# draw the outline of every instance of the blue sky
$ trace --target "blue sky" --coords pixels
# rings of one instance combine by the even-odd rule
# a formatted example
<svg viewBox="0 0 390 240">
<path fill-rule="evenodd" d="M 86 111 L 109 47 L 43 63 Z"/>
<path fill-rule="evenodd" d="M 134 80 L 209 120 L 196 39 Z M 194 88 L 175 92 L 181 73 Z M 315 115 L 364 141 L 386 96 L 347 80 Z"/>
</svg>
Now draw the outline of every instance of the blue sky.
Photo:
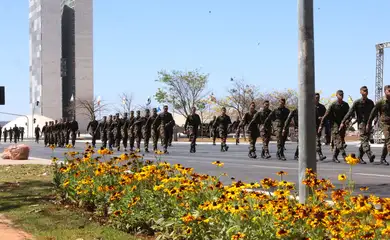
<svg viewBox="0 0 390 240">
<path fill-rule="evenodd" d="M 297 88 L 297 5 L 295 0 L 247 0 L 243 1 L 223 0 L 200 0 L 194 1 L 172 0 L 167 1 L 103 0 L 94 0 L 94 61 L 95 95 L 111 103 L 121 103 L 117 95 L 123 91 L 133 92 L 136 103 L 143 104 L 149 96 L 154 94 L 159 85 L 155 82 L 157 71 L 162 69 L 191 70 L 198 67 L 210 75 L 209 87 L 217 95 L 223 95 L 230 83 L 230 77 L 244 78 L 247 82 L 258 85 L 265 90 L 289 88 Z M 359 0 L 316 0 L 315 5 L 316 88 L 329 95 L 338 89 L 343 89 L 347 95 L 358 97 L 360 85 L 366 85 L 370 88 L 372 99 L 375 79 L 375 43 L 390 41 L 390 32 L 386 28 L 386 23 L 390 23 L 390 0 L 365 1 Z M 28 0 L 18 0 L 16 1 L 2 1 L 0 8 L 0 85 L 6 85 L 6 106 L 0 106 L 0 111 L 25 114 L 29 112 Z M 0 114 L 0 120 L 7 120 L 11 118 Z M 390 72 L 390 63 L 384 67 Z"/>
</svg>

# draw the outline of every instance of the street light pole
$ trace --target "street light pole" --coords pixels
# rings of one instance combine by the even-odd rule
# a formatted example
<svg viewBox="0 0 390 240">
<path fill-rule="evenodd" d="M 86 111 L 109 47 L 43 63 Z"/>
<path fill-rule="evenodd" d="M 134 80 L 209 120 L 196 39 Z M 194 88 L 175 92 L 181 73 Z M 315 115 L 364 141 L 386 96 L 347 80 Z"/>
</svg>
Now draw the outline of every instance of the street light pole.
<svg viewBox="0 0 390 240">
<path fill-rule="evenodd" d="M 316 155 L 316 130 L 315 107 L 314 101 L 315 89 L 315 76 L 314 41 L 313 0 L 298 0 L 298 21 L 299 27 L 298 62 L 298 84 L 299 90 L 298 115 L 299 125 L 298 123 L 299 135 L 299 202 L 303 204 L 306 202 L 309 194 L 308 187 L 301 182 L 306 178 L 306 169 L 309 168 L 315 171 L 317 170 Z"/>
</svg>

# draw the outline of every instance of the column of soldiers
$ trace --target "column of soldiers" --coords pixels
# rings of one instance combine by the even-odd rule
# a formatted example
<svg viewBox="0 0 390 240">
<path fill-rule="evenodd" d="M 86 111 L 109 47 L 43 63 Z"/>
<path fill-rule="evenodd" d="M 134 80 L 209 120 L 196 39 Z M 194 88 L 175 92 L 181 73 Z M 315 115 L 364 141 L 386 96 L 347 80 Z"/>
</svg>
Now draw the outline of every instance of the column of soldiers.
<svg viewBox="0 0 390 240">
<path fill-rule="evenodd" d="M 58 121 L 58 120 L 47 122 L 45 124 L 41 129 L 38 125 L 35 129 L 35 140 L 38 144 L 42 134 L 43 138 L 45 147 L 52 145 L 54 145 L 57 147 L 62 147 L 69 146 L 70 143 L 74 147 L 76 143 L 77 132 L 79 131 L 79 127 L 78 123 L 75 119 L 71 120 L 66 120 L 62 119 Z"/>
<path fill-rule="evenodd" d="M 20 140 L 23 141 L 24 137 L 24 128 L 22 127 L 17 127 L 16 123 L 14 127 L 10 127 L 8 130 L 4 128 L 4 130 L 0 125 L 0 142 L 1 140 L 1 136 L 3 136 L 3 140 L 5 144 L 6 143 L 8 138 L 10 143 L 14 142 L 15 143 L 19 142 Z"/>
<path fill-rule="evenodd" d="M 145 152 L 149 152 L 149 147 L 150 139 L 152 139 L 152 145 L 153 151 L 157 151 L 158 140 L 160 137 L 164 153 L 168 153 L 168 148 L 171 144 L 173 131 L 175 124 L 172 114 L 168 112 L 168 106 L 164 106 L 162 113 L 158 114 L 156 108 L 152 108 L 152 115 L 149 109 L 146 109 L 144 115 L 141 117 L 141 111 L 130 111 L 130 117 L 126 112 L 121 119 L 118 112 L 115 116 L 109 115 L 107 119 L 106 115 L 99 123 L 94 119 L 88 124 L 87 130 L 92 136 L 92 145 L 96 148 L 96 140 L 100 138 L 102 142 L 102 147 L 112 150 L 115 148 L 119 151 L 121 150 L 121 142 L 124 150 L 127 151 L 128 145 L 131 152 L 140 151 L 141 147 L 141 140 L 144 139 L 144 148 Z"/>
</svg>

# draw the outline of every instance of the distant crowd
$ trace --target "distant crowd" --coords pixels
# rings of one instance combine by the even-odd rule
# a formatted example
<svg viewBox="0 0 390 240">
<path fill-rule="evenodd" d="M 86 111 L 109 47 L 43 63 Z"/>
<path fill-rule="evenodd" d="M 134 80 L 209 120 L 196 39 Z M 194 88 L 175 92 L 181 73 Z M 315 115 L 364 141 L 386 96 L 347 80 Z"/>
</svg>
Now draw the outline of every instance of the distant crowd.
<svg viewBox="0 0 390 240">
<path fill-rule="evenodd" d="M 0 142 L 3 138 L 4 143 L 5 141 L 6 143 L 9 138 L 9 142 L 13 142 L 16 143 L 20 141 L 23 141 L 24 139 L 25 130 L 24 127 L 19 127 L 15 124 L 16 125 L 12 128 L 7 129 L 3 128 L 0 124 Z"/>
</svg>

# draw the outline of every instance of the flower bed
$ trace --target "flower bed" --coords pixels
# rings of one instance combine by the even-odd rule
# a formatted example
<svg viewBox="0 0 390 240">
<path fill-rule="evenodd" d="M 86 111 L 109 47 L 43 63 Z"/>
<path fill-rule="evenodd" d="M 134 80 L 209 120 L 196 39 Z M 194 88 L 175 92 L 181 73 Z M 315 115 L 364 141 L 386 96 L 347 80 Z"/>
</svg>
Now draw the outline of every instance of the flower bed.
<svg viewBox="0 0 390 240">
<path fill-rule="evenodd" d="M 97 217 L 107 221 L 114 227 L 131 232 L 142 232 L 156 235 L 158 239 L 208 239 L 213 240 L 224 239 L 390 239 L 390 226 L 386 224 L 390 217 L 390 200 L 378 198 L 374 196 L 352 196 L 353 182 L 347 183 L 345 188 L 336 190 L 330 181 L 318 178 L 311 170 L 307 170 L 307 179 L 303 182 L 308 185 L 314 193 L 308 204 L 302 205 L 289 196 L 293 195 L 294 184 L 282 180 L 285 172 L 279 172 L 281 180 L 264 179 L 257 183 L 232 182 L 230 186 L 224 186 L 217 177 L 195 173 L 193 169 L 158 161 L 144 161 L 141 156 L 123 154 L 119 157 L 110 157 L 111 152 L 103 148 L 96 154 L 89 146 L 84 154 L 69 152 L 64 163 L 59 163 L 54 159 L 55 172 L 54 181 L 63 199 L 93 211 Z M 268 192 L 273 191 L 274 195 L 247 190 L 259 187 Z M 222 162 L 214 162 L 215 167 L 224 167 Z M 325 200 L 330 196 L 334 203 L 330 204 Z M 354 158 L 350 158 L 349 164 L 355 164 Z M 347 176 L 342 175 L 339 180 L 346 180 Z"/>
</svg>

